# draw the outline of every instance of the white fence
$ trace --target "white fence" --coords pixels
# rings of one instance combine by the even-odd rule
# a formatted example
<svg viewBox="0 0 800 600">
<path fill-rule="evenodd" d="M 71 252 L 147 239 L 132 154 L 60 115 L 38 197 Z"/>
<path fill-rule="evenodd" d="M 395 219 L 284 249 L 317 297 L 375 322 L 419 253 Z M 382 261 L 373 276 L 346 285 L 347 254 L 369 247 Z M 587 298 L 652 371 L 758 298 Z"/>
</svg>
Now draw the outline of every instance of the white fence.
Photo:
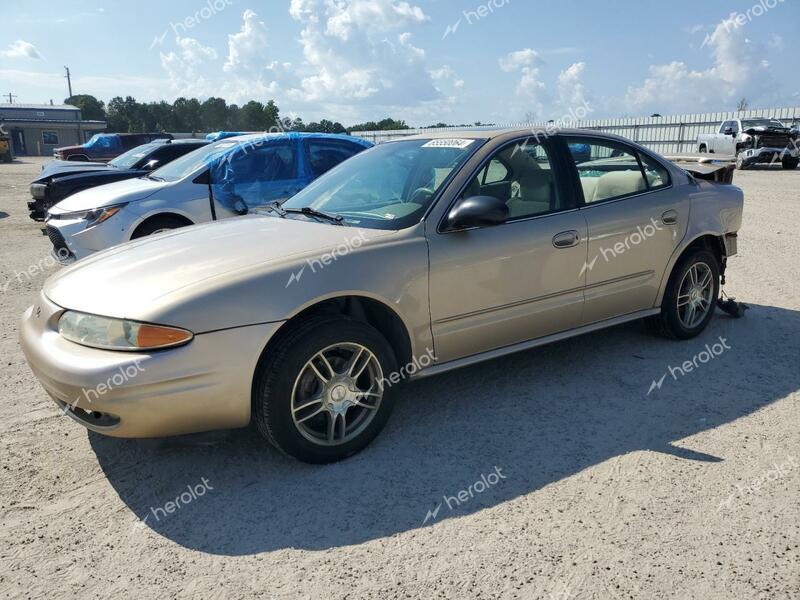
<svg viewBox="0 0 800 600">
<path fill-rule="evenodd" d="M 565 126 L 596 130 L 623 136 L 662 154 L 693 152 L 698 134 L 716 132 L 723 121 L 735 119 L 770 118 L 781 121 L 786 125 L 790 125 L 796 120 L 800 120 L 800 107 L 711 113 L 638 118 L 592 120 L 579 121 Z M 553 126 L 553 122 L 539 122 L 537 123 L 514 123 L 491 126 L 413 129 L 385 131 L 353 132 L 353 135 L 378 143 L 411 135 L 434 132 L 444 132 L 452 130 L 491 130 L 511 128 L 524 128 L 536 131 L 542 131 Z"/>
</svg>

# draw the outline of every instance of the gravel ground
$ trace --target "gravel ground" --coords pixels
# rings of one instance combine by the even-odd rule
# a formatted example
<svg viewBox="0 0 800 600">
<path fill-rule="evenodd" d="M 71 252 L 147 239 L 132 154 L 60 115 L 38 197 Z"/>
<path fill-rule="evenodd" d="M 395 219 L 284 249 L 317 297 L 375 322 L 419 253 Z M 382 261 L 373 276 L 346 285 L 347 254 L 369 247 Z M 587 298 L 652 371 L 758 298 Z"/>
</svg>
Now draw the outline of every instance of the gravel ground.
<svg viewBox="0 0 800 600">
<path fill-rule="evenodd" d="M 48 257 L 49 243 L 26 212 L 27 186 L 42 161 L 30 159 L 0 166 L 0 457 L 0 598 L 42 598 L 541 598 L 546 600 L 649 598 L 746 600 L 800 598 L 800 246 L 800 172 L 759 169 L 736 174 L 747 198 L 738 256 L 729 265 L 727 292 L 751 304 L 745 320 L 718 316 L 699 339 L 670 342 L 646 334 L 638 323 L 623 326 L 406 385 L 389 426 L 369 449 L 348 461 L 321 468 L 284 459 L 248 429 L 160 440 L 120 440 L 91 434 L 61 414 L 30 373 L 17 342 L 17 320 L 55 267 Z M 723 345 L 730 347 L 684 375 L 669 376 L 668 369 Z M 648 393 L 652 383 L 666 374 L 661 388 Z"/>
</svg>

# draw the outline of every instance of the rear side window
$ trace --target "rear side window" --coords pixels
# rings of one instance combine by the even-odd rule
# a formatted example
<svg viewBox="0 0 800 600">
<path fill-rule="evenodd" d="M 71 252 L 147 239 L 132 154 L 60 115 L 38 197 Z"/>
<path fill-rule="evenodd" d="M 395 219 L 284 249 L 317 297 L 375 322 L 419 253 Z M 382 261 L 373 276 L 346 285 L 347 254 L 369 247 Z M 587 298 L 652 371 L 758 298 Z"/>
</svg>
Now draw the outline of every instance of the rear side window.
<svg viewBox="0 0 800 600">
<path fill-rule="evenodd" d="M 656 189 L 668 186 L 670 183 L 669 173 L 662 165 L 646 155 L 638 153 L 646 176 L 647 184 L 649 189 Z"/>
<path fill-rule="evenodd" d="M 570 148 L 572 158 L 576 165 L 586 204 L 615 199 L 643 192 L 649 188 L 635 150 L 623 144 L 587 138 L 568 138 L 567 142 Z"/>
<path fill-rule="evenodd" d="M 360 145 L 327 140 L 312 140 L 305 141 L 309 161 L 314 178 L 318 177 L 340 163 L 363 150 L 364 148 Z"/>
</svg>

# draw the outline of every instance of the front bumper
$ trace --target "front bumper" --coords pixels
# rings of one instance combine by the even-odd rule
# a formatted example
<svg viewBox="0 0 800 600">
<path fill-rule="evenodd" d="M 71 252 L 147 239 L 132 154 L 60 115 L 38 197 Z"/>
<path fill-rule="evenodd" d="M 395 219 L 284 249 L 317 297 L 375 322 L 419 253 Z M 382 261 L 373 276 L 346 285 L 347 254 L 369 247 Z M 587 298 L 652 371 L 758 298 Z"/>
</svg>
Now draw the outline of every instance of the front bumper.
<svg viewBox="0 0 800 600">
<path fill-rule="evenodd" d="M 176 348 L 150 352 L 118 352 L 85 347 L 65 340 L 57 331 L 58 320 L 65 310 L 53 303 L 42 293 L 36 303 L 24 313 L 20 328 L 20 343 L 31 369 L 47 392 L 66 414 L 90 430 L 116 437 L 156 437 L 246 426 L 250 419 L 252 381 L 257 362 L 264 347 L 282 323 L 268 323 L 197 335 L 189 344 Z"/>
<path fill-rule="evenodd" d="M 771 147 L 749 148 L 741 151 L 740 155 L 746 164 L 762 163 L 766 162 L 779 161 L 784 157 L 797 158 L 800 154 L 797 147 L 789 146 L 784 148 L 776 147 Z"/>
<path fill-rule="evenodd" d="M 51 212 L 45 223 L 45 230 L 53 245 L 53 256 L 64 265 L 84 258 L 94 253 L 128 241 L 129 237 L 129 225 L 136 220 L 139 216 L 127 212 L 125 207 L 115 215 L 99 224 L 87 227 L 87 221 L 81 217 L 69 218 L 58 218 Z"/>
</svg>

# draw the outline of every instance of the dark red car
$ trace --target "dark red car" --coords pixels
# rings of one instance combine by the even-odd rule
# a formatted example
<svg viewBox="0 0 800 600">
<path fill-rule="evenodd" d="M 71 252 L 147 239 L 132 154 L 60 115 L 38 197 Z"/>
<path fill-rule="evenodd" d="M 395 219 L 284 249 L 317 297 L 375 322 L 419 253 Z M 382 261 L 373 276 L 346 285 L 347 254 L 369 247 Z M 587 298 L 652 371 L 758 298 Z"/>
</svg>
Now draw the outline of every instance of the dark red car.
<svg viewBox="0 0 800 600">
<path fill-rule="evenodd" d="M 173 139 L 172 134 L 162 133 L 103 133 L 95 135 L 83 145 L 69 146 L 54 149 L 54 158 L 61 160 L 80 161 L 107 162 L 135 147 L 160 139 Z"/>
</svg>

